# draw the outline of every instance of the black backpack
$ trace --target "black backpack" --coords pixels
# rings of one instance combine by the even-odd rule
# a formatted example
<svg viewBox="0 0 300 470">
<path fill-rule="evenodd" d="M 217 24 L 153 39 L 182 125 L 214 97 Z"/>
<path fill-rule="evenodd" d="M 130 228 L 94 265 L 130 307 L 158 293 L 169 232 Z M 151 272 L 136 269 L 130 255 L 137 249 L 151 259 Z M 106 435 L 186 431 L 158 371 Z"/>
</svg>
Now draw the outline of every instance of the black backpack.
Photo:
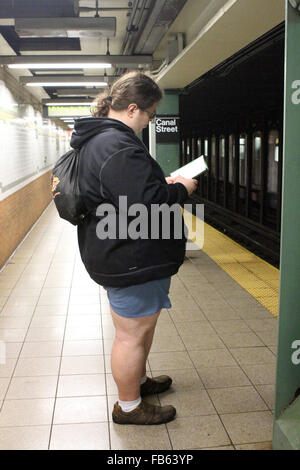
<svg viewBox="0 0 300 470">
<path fill-rule="evenodd" d="M 80 149 L 72 149 L 63 155 L 57 162 L 52 171 L 52 196 L 60 217 L 75 225 L 80 224 L 89 211 L 87 210 L 83 200 L 83 195 L 80 193 L 78 176 L 79 167 Z"/>
</svg>

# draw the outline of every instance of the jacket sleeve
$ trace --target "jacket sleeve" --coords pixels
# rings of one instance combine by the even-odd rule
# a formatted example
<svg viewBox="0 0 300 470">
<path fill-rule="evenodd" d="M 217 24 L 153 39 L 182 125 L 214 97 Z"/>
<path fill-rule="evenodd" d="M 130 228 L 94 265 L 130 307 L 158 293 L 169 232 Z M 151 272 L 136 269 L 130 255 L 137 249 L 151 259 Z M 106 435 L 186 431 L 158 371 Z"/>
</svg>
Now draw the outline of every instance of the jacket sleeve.
<svg viewBox="0 0 300 470">
<path fill-rule="evenodd" d="M 134 147 L 130 147 L 122 150 L 111 156 L 103 165 L 100 172 L 100 183 L 102 196 L 106 199 L 111 199 L 114 204 L 118 205 L 118 201 L 119 196 L 127 196 L 127 202 L 128 206 L 135 203 L 141 203 L 145 205 L 165 203 L 169 205 L 176 203 L 182 204 L 188 198 L 188 192 L 184 185 L 180 183 L 170 184 L 161 181 L 155 174 L 148 156 L 141 150 Z"/>
</svg>

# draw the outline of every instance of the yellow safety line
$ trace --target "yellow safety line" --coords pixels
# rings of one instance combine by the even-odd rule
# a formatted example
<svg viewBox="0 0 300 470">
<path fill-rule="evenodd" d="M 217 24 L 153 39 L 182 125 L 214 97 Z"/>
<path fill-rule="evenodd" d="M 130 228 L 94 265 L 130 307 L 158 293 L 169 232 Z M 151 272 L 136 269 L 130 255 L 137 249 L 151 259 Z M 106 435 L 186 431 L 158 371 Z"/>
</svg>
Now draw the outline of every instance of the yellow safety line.
<svg viewBox="0 0 300 470">
<path fill-rule="evenodd" d="M 16 113 L 11 112 L 13 111 L 4 110 L 4 109 L 0 107 L 0 119 L 3 120 L 11 120 L 16 118 L 17 117 Z"/>
<path fill-rule="evenodd" d="M 204 243 L 201 249 L 253 297 L 276 317 L 278 316 L 279 278 L 279 270 L 255 255 L 228 237 L 204 222 Z M 197 241 L 201 239 L 198 224 L 196 224 L 196 217 L 190 213 L 184 212 L 185 222 L 190 231 L 196 232 L 196 239 L 192 241 L 201 246 Z"/>
</svg>

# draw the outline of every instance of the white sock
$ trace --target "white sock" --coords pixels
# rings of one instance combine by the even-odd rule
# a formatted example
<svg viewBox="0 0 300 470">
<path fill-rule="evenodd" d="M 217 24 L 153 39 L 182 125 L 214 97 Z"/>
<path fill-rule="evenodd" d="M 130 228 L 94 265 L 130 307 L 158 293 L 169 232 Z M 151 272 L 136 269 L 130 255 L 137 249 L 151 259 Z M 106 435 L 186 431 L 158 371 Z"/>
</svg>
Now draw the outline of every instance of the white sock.
<svg viewBox="0 0 300 470">
<path fill-rule="evenodd" d="M 129 412 L 134 410 L 141 402 L 141 397 L 139 397 L 139 398 L 133 401 L 122 401 L 118 400 L 119 405 L 124 412 Z"/>
<path fill-rule="evenodd" d="M 147 376 L 146 375 L 140 379 L 140 383 L 141 385 L 147 381 Z"/>
</svg>

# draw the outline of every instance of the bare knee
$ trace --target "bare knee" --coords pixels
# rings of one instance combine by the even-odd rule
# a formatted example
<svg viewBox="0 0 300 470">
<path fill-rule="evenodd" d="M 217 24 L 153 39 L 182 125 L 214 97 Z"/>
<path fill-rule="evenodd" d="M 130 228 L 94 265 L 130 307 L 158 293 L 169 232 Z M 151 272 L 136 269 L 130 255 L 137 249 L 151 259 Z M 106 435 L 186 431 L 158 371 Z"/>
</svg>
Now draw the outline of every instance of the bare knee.
<svg viewBox="0 0 300 470">
<path fill-rule="evenodd" d="M 122 346 L 127 347 L 139 347 L 143 345 L 143 338 L 137 335 L 132 335 L 125 333 L 122 331 L 116 330 L 115 337 L 115 341 L 116 341 L 122 344 Z"/>
<path fill-rule="evenodd" d="M 126 318 L 118 316 L 115 312 L 112 311 L 112 315 L 114 324 L 116 330 L 116 334 L 115 336 L 117 340 L 125 344 L 136 345 L 142 345 L 146 343 L 149 337 L 153 336 L 157 320 L 160 312 L 154 315 L 136 318 Z"/>
<path fill-rule="evenodd" d="M 136 346 L 136 347 L 144 345 L 153 334 L 153 332 L 154 328 L 146 327 L 148 328 L 138 328 L 134 330 L 129 331 L 125 331 L 121 329 L 117 328 L 116 329 L 115 337 L 117 341 L 118 341 L 125 345 L 130 346 Z"/>
</svg>

